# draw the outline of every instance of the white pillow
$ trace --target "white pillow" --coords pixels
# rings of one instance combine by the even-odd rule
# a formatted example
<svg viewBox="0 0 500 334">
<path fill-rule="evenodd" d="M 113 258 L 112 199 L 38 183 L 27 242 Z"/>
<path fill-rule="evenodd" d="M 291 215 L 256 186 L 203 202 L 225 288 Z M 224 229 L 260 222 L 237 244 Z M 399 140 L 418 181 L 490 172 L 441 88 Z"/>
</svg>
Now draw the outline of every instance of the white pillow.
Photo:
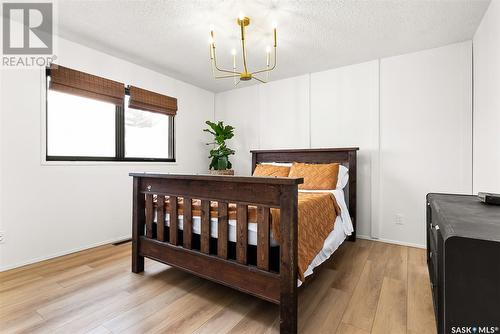
<svg viewBox="0 0 500 334">
<path fill-rule="evenodd" d="M 349 172 L 348 168 L 342 165 L 339 166 L 339 171 L 337 185 L 337 189 L 344 189 L 348 183 L 349 177 Z"/>
<path fill-rule="evenodd" d="M 263 162 L 259 164 L 266 165 L 280 166 L 287 167 L 291 167 L 292 165 L 292 163 L 286 163 L 270 162 Z"/>
<path fill-rule="evenodd" d="M 349 170 L 345 166 L 341 165 L 339 167 L 338 179 L 336 189 L 344 189 L 347 184 L 348 184 L 349 176 Z M 264 162 L 261 164 L 266 165 L 283 166 L 287 167 L 291 167 L 293 163 L 286 163 L 268 162 Z"/>
</svg>

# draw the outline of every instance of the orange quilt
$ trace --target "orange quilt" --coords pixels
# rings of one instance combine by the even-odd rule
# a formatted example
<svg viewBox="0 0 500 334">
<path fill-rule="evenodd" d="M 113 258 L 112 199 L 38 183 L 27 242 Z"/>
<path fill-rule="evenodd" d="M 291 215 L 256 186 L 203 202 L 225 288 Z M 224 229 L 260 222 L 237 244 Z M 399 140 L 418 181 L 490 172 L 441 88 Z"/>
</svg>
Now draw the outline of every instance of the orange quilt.
<svg viewBox="0 0 500 334">
<path fill-rule="evenodd" d="M 308 193 L 298 192 L 298 272 L 299 278 L 303 283 L 304 279 L 304 274 L 311 262 L 323 247 L 324 242 L 333 229 L 336 218 L 341 211 L 332 193 Z M 272 219 L 272 226 L 273 236 L 278 242 L 280 239 L 280 231 L 279 227 L 280 221 L 280 213 L 279 209 L 271 209 Z"/>
<path fill-rule="evenodd" d="M 307 269 L 310 263 L 323 247 L 324 242 L 333 229 L 336 218 L 340 213 L 340 209 L 333 194 L 329 193 L 314 193 L 298 192 L 298 272 L 300 281 L 304 281 L 304 273 Z M 279 242 L 281 236 L 280 229 L 280 210 L 276 208 L 271 208 L 271 227 L 274 239 Z M 248 206 L 248 223 L 257 223 L 257 206 Z M 192 217 L 201 216 L 201 200 L 192 200 Z M 230 203 L 228 210 L 228 219 L 236 220 L 237 214 L 237 209 L 236 204 Z M 212 201 L 210 211 L 210 218 L 218 218 L 217 203 Z M 183 199 L 178 200 L 178 215 L 183 215 L 184 207 Z M 168 212 L 170 204 L 167 196 L 165 203 L 165 210 Z"/>
</svg>

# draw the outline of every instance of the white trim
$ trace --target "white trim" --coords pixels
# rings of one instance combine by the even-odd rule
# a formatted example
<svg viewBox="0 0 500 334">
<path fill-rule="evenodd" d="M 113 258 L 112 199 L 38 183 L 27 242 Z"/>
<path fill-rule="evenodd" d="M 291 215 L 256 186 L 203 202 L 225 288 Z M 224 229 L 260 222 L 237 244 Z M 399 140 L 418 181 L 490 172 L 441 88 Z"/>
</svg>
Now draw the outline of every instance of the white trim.
<svg viewBox="0 0 500 334">
<path fill-rule="evenodd" d="M 166 162 L 144 161 L 46 161 L 44 158 L 39 165 L 44 166 L 174 166 L 178 165 L 178 162 Z"/>
<path fill-rule="evenodd" d="M 375 238 L 379 238 L 381 233 L 382 211 L 381 200 L 382 196 L 381 173 L 382 156 L 381 151 L 381 119 L 382 115 L 381 104 L 381 60 L 380 57 L 377 61 L 377 91 L 376 134 L 374 134 L 374 139 L 377 143 L 377 150 L 371 154 L 370 168 L 371 186 L 371 199 L 370 208 L 371 212 L 370 233 L 371 237 Z"/>
<path fill-rule="evenodd" d="M 50 255 L 36 258 L 24 261 L 9 265 L 1 266 L 0 268 L 0 272 L 6 271 L 12 269 L 18 268 L 24 266 L 51 259 L 70 254 L 78 252 L 92 248 L 104 245 L 118 242 L 126 240 L 131 238 L 131 235 L 122 236 L 117 238 L 110 239 L 103 241 L 84 246 L 65 251 L 54 253 Z"/>
<path fill-rule="evenodd" d="M 308 114 L 308 130 L 309 148 L 312 148 L 312 99 L 311 95 L 312 91 L 312 82 L 311 73 L 308 73 L 308 90 L 309 88 L 308 95 L 308 109 L 309 107 Z"/>
<path fill-rule="evenodd" d="M 412 243 L 399 241 L 392 240 L 380 238 L 373 238 L 369 236 L 361 235 L 357 234 L 356 237 L 360 239 L 370 240 L 372 241 L 381 242 L 399 245 L 405 246 L 418 248 L 422 249 L 426 249 L 426 245 Z"/>
<path fill-rule="evenodd" d="M 40 70 L 40 129 L 40 164 L 43 165 L 46 163 L 46 120 L 46 77 L 45 68 L 42 69 L 44 70 Z"/>
<path fill-rule="evenodd" d="M 0 272 L 6 271 L 12 269 L 18 268 L 24 266 L 51 259 L 81 251 L 96 247 L 121 241 L 126 240 L 131 238 L 131 235 L 127 235 L 121 237 L 115 238 L 100 242 L 77 248 L 67 251 L 58 252 L 47 256 L 41 257 L 36 258 L 10 265 L 0 267 Z M 358 234 L 357 238 L 361 239 L 400 245 L 424 249 L 426 249 L 425 245 L 416 244 L 412 243 L 397 241 L 385 239 L 375 239 L 368 236 Z"/>
</svg>

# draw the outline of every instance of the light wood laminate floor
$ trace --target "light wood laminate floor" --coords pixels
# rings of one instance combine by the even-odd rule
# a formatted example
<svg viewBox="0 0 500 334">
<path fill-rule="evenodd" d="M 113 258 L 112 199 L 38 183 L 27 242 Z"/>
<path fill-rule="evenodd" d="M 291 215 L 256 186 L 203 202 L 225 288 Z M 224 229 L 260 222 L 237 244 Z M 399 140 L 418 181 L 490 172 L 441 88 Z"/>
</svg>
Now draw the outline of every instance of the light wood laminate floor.
<svg viewBox="0 0 500 334">
<path fill-rule="evenodd" d="M 130 273 L 130 242 L 119 246 L 108 245 L 9 271 L 0 273 L 0 333 L 259 333 L 279 333 L 278 306 L 196 277 L 147 259 L 144 274 Z M 429 279 L 426 267 L 425 250 L 358 239 L 355 243 L 345 242 L 327 265 L 299 295 L 299 333 L 435 333 L 435 328 Z"/>
</svg>

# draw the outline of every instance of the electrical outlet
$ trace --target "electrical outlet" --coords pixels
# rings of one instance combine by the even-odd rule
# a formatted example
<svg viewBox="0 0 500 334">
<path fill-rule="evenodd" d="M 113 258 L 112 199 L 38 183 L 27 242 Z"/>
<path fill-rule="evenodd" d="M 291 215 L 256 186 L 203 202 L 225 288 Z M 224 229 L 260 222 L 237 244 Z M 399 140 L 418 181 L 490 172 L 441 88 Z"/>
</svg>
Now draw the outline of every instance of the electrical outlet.
<svg viewBox="0 0 500 334">
<path fill-rule="evenodd" d="M 5 241 L 5 233 L 4 231 L 0 231 L 0 244 L 4 243 Z"/>
<path fill-rule="evenodd" d="M 395 224 L 400 225 L 404 225 L 404 218 L 402 214 L 396 214 L 395 217 Z"/>
</svg>

